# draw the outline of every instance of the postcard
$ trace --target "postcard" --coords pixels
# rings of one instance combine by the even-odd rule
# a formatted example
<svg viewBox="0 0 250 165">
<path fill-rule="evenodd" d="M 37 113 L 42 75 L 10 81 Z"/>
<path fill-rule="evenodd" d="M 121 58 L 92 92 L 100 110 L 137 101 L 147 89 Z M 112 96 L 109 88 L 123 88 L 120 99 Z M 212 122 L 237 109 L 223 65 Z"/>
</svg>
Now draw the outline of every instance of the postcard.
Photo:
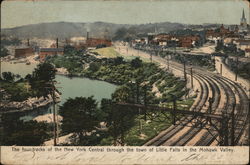
<svg viewBox="0 0 250 165">
<path fill-rule="evenodd" d="M 247 164 L 249 160 L 249 110 L 250 86 L 250 2 L 245 0 L 88 0 L 6 0 L 1 3 L 1 39 L 0 74 L 0 164 L 7 164 Z"/>
</svg>

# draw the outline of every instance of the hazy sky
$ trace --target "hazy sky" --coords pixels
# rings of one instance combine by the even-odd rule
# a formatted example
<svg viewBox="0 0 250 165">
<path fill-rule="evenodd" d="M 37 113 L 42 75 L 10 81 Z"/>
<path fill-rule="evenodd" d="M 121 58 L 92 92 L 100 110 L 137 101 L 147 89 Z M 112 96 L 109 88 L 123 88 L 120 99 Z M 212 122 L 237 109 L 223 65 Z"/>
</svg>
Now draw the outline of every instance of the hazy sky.
<svg viewBox="0 0 250 165">
<path fill-rule="evenodd" d="M 242 0 L 139 0 L 135 1 L 129 0 L 110 0 L 102 1 L 98 0 L 86 1 L 55 1 L 57 0 L 49 1 L 4 1 L 1 5 L 1 28 L 7 28 L 29 24 L 34 24 L 44 22 L 57 22 L 61 21 L 70 22 L 94 22 L 99 21 L 126 24 L 135 24 L 159 22 L 167 22 L 165 21 L 192 24 L 215 23 L 223 24 L 239 24 L 243 8 L 244 8 L 248 23 L 250 15 L 249 8 L 249 3 Z"/>
</svg>

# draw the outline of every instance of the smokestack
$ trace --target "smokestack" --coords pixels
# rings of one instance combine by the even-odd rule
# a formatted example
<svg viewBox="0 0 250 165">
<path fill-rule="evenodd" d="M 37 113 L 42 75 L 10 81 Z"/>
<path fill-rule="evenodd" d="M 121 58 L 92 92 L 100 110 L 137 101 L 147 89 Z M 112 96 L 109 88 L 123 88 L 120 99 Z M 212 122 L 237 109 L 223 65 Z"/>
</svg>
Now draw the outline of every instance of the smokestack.
<svg viewBox="0 0 250 165">
<path fill-rule="evenodd" d="M 56 38 L 56 48 L 58 48 L 58 38 Z"/>
<path fill-rule="evenodd" d="M 27 46 L 30 46 L 29 37 L 27 40 Z"/>
<path fill-rule="evenodd" d="M 86 38 L 88 41 L 89 37 L 89 32 L 87 30 L 87 36 Z"/>
</svg>

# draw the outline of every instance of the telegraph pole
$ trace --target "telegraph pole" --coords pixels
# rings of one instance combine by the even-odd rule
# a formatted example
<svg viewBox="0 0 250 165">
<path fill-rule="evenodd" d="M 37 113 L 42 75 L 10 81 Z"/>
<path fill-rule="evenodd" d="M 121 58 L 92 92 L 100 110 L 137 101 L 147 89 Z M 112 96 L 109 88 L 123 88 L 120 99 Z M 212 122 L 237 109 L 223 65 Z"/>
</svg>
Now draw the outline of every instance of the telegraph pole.
<svg viewBox="0 0 250 165">
<path fill-rule="evenodd" d="M 191 81 L 191 88 L 193 88 L 193 77 L 192 66 L 190 69 Z"/>
<path fill-rule="evenodd" d="M 238 73 L 238 58 L 237 56 L 236 63 L 236 70 L 235 77 L 235 81 L 237 81 Z"/>
<path fill-rule="evenodd" d="M 231 146 L 234 146 L 235 144 L 235 115 L 234 117 L 235 109 L 235 104 L 233 104 L 233 110 L 231 114 L 232 122 L 231 137 Z"/>
<path fill-rule="evenodd" d="M 184 57 L 184 64 L 183 62 L 184 66 L 184 76 L 185 82 L 187 82 L 186 71 L 186 62 Z"/>
<path fill-rule="evenodd" d="M 53 133 L 54 137 L 53 138 L 54 146 L 58 145 L 57 144 L 57 127 L 56 112 L 56 97 L 55 93 L 56 89 L 55 87 L 55 83 L 56 82 L 52 81 L 50 82 L 50 86 L 45 88 L 51 89 L 51 95 L 53 103 L 52 107 L 53 115 Z"/>
<path fill-rule="evenodd" d="M 173 125 L 175 125 L 176 121 L 176 99 L 174 95 L 173 102 Z"/>
<path fill-rule="evenodd" d="M 55 85 L 53 80 L 52 83 L 52 91 L 53 105 L 53 117 L 54 131 L 54 146 L 58 145 L 57 144 L 57 130 L 56 117 L 56 113 L 55 115 L 56 111 L 56 104 L 55 89 Z"/>
<path fill-rule="evenodd" d="M 144 106 L 148 105 L 147 104 L 147 85 L 145 85 L 144 90 Z M 146 110 L 145 108 L 144 118 L 145 122 L 147 120 L 146 115 Z"/>
<path fill-rule="evenodd" d="M 222 77 L 222 64 L 220 64 L 220 73 Z"/>
<path fill-rule="evenodd" d="M 209 97 L 209 101 L 208 99 L 209 104 L 209 108 L 208 111 L 209 109 L 209 114 L 212 114 L 212 108 L 213 98 Z M 208 119 L 211 124 L 211 118 Z"/>
</svg>

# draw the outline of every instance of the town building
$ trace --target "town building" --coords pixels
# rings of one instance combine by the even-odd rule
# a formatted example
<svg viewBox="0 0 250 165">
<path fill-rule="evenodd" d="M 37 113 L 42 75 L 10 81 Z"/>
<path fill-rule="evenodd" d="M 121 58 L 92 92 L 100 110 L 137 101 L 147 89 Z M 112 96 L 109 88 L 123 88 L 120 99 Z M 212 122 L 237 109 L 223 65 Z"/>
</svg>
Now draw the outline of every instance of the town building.
<svg viewBox="0 0 250 165">
<path fill-rule="evenodd" d="M 250 39 L 239 39 L 237 40 L 236 40 L 232 43 L 236 44 L 237 48 L 245 51 L 245 49 L 250 48 Z"/>
<path fill-rule="evenodd" d="M 108 47 L 112 46 L 112 44 L 111 40 L 96 38 L 87 38 L 86 42 L 86 46 L 89 47 L 96 47 L 100 45 L 107 47 Z"/>
<path fill-rule="evenodd" d="M 219 40 L 223 38 L 230 36 L 228 35 L 232 35 L 236 32 L 232 31 L 230 31 L 229 28 L 225 28 L 223 24 L 219 27 L 221 28 L 213 29 L 208 29 L 206 32 L 205 36 L 207 40 Z"/>
<path fill-rule="evenodd" d="M 25 48 L 19 48 L 15 49 L 15 56 L 14 54 L 15 58 L 22 58 L 26 57 L 31 56 L 35 53 L 34 52 L 33 48 L 27 47 Z"/>
<path fill-rule="evenodd" d="M 58 55 L 63 55 L 64 53 L 64 49 L 62 48 L 40 48 L 39 53 L 40 62 L 41 61 L 45 61 L 45 59 L 47 56 Z"/>
<path fill-rule="evenodd" d="M 179 41 L 178 42 L 180 47 L 191 48 L 195 46 L 197 42 L 201 39 L 199 36 L 195 35 L 191 35 L 187 36 L 183 36 L 177 37 Z"/>
<path fill-rule="evenodd" d="M 245 51 L 245 57 L 250 57 L 250 48 L 246 48 Z"/>
</svg>

